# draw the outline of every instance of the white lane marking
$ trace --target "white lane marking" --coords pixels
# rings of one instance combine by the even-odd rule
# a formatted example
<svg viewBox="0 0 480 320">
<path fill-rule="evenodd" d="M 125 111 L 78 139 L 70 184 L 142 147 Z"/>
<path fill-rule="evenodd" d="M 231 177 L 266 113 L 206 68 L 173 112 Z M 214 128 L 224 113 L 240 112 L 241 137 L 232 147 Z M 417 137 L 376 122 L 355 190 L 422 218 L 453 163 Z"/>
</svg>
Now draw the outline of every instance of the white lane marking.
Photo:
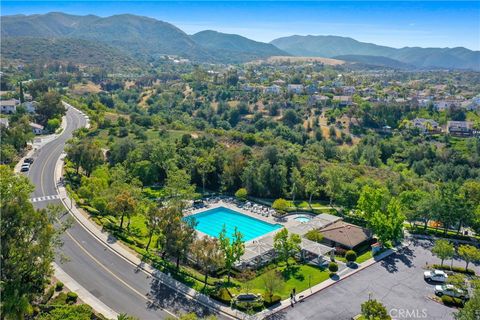
<svg viewBox="0 0 480 320">
<path fill-rule="evenodd" d="M 55 195 L 43 196 L 41 197 L 31 198 L 30 201 L 33 202 L 47 201 L 52 200 L 58 199 L 61 197 L 57 194 Z"/>
</svg>

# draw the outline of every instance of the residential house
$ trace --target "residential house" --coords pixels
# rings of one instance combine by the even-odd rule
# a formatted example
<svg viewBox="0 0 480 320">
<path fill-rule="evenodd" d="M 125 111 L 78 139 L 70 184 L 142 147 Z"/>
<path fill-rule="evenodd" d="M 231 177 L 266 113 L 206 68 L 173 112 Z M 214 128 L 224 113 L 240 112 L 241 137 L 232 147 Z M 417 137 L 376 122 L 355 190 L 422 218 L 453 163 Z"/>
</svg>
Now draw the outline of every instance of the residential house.
<svg viewBox="0 0 480 320">
<path fill-rule="evenodd" d="M 36 135 L 40 135 L 44 133 L 44 126 L 31 122 L 29 124 L 31 128 L 33 133 Z"/>
<path fill-rule="evenodd" d="M 353 104 L 352 97 L 350 96 L 334 96 L 333 99 L 333 101 L 337 101 L 338 102 L 338 106 L 341 107 L 349 106 Z"/>
<path fill-rule="evenodd" d="M 434 102 L 434 108 L 438 111 L 444 111 L 452 109 L 460 106 L 458 102 L 453 100 L 442 100 Z"/>
<path fill-rule="evenodd" d="M 467 100 L 461 103 L 463 104 L 460 106 L 468 111 L 476 111 L 480 110 L 480 96 L 477 96 L 469 100 Z"/>
<path fill-rule="evenodd" d="M 305 86 L 305 91 L 306 93 L 311 95 L 317 93 L 318 91 L 318 87 L 316 85 L 312 84 Z"/>
<path fill-rule="evenodd" d="M 411 121 L 410 127 L 417 128 L 423 133 L 430 132 L 439 132 L 440 128 L 439 124 L 435 121 L 431 119 L 419 118 L 415 118 L 415 119 Z"/>
<path fill-rule="evenodd" d="M 447 132 L 451 134 L 451 135 L 460 136 L 472 136 L 473 134 L 473 123 L 470 121 L 448 121 L 447 124 Z"/>
<path fill-rule="evenodd" d="M 313 95 L 309 96 L 307 103 L 309 106 L 313 106 L 319 104 L 326 104 L 329 98 L 327 96 L 319 95 Z"/>
<path fill-rule="evenodd" d="M 11 99 L 9 100 L 1 100 L 0 103 L 0 108 L 1 113 L 6 113 L 11 114 L 16 112 L 16 109 L 20 101 L 15 99 Z"/>
<path fill-rule="evenodd" d="M 368 243 L 372 240 L 372 232 L 368 229 L 339 220 L 319 230 L 324 238 L 323 242 L 330 246 L 342 248 L 348 250 L 356 248 Z"/>
<path fill-rule="evenodd" d="M 350 96 L 354 94 L 355 94 L 356 90 L 354 86 L 346 86 L 342 88 L 343 94 L 343 95 Z"/>
<path fill-rule="evenodd" d="M 257 90 L 257 87 L 249 85 L 250 84 L 245 84 L 242 86 L 242 90 L 248 92 L 253 92 Z"/>
<path fill-rule="evenodd" d="M 277 95 L 281 93 L 282 92 L 282 88 L 280 86 L 276 85 L 272 85 L 264 88 L 264 93 L 267 94 L 272 94 Z"/>
<path fill-rule="evenodd" d="M 302 94 L 304 90 L 304 86 L 301 84 L 288 84 L 287 87 L 287 92 L 290 93 L 298 94 Z"/>
</svg>

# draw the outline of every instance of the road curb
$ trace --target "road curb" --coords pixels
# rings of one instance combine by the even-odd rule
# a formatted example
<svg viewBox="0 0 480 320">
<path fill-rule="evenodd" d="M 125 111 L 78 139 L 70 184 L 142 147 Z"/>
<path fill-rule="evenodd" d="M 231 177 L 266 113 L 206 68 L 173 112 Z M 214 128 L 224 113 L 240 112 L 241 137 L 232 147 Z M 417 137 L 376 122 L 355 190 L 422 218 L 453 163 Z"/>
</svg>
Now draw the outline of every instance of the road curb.
<svg viewBox="0 0 480 320">
<path fill-rule="evenodd" d="M 64 271 L 60 267 L 57 263 L 53 263 L 54 273 L 55 277 L 64 283 L 67 288 L 73 292 L 77 293 L 80 299 L 86 304 L 90 305 L 96 312 L 101 314 L 105 317 L 109 319 L 117 319 L 118 314 L 114 310 L 107 306 L 77 282 Z"/>
<path fill-rule="evenodd" d="M 74 212 L 78 210 L 68 195 L 65 188 L 61 182 L 62 172 L 65 154 L 63 153 L 57 160 L 55 165 L 54 180 L 57 182 L 55 187 L 63 205 L 70 213 L 75 220 L 89 233 L 99 241 L 107 248 L 121 258 L 146 274 L 160 281 L 171 289 L 183 295 L 187 298 L 195 301 L 205 307 L 220 313 L 227 318 L 236 319 L 245 319 L 249 317 L 242 312 L 222 305 L 205 295 L 195 290 L 172 278 L 160 271 L 143 262 L 136 256 L 127 251 L 118 244 L 111 244 L 105 239 L 106 235 L 96 226 L 79 212 Z M 70 206 L 68 206 L 66 199 L 70 201 Z M 75 107 L 71 106 L 70 107 L 78 111 Z M 165 312 L 170 313 L 166 309 Z"/>
</svg>

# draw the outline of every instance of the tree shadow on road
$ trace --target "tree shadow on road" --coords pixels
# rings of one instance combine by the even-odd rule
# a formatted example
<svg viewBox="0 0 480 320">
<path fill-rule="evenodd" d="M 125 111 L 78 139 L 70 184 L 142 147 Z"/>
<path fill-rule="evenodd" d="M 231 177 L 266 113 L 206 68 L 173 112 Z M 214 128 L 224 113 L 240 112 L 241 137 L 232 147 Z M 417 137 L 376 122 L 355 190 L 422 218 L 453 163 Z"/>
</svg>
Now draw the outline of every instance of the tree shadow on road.
<svg viewBox="0 0 480 320">
<path fill-rule="evenodd" d="M 415 256 L 413 250 L 408 247 L 405 247 L 397 252 L 392 254 L 381 261 L 381 266 L 383 267 L 390 273 L 398 272 L 398 263 L 402 263 L 409 268 L 413 268 L 413 259 Z"/>
<path fill-rule="evenodd" d="M 287 312 L 284 310 L 283 310 L 271 315 L 270 315 L 265 318 L 265 320 L 284 320 L 288 317 L 286 317 Z"/>
<path fill-rule="evenodd" d="M 150 291 L 147 296 L 151 299 L 147 303 L 147 308 L 155 310 L 161 308 L 166 309 L 176 314 L 181 314 L 194 312 L 197 316 L 202 318 L 214 314 L 210 309 L 201 305 L 197 302 L 191 299 L 186 298 L 185 295 L 165 285 L 157 279 L 153 279 L 151 285 Z"/>
</svg>

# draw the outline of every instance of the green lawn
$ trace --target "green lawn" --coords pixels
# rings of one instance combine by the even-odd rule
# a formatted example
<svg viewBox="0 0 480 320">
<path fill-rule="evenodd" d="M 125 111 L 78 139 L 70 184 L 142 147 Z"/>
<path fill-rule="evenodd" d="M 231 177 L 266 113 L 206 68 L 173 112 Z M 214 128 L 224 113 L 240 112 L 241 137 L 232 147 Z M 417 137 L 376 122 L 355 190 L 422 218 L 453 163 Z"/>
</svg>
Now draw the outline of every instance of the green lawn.
<svg viewBox="0 0 480 320">
<path fill-rule="evenodd" d="M 282 300 L 288 298 L 293 288 L 295 288 L 297 292 L 302 292 L 310 287 L 329 279 L 330 272 L 311 265 L 298 264 L 291 266 L 287 271 L 285 265 L 281 265 L 260 275 L 252 280 L 242 283 L 238 283 L 242 286 L 231 291 L 237 292 L 249 290 L 248 291 L 256 293 L 264 293 L 265 289 L 264 278 L 266 274 L 274 272 L 280 272 L 285 282 L 283 288 L 274 294 L 281 296 Z"/>
</svg>

